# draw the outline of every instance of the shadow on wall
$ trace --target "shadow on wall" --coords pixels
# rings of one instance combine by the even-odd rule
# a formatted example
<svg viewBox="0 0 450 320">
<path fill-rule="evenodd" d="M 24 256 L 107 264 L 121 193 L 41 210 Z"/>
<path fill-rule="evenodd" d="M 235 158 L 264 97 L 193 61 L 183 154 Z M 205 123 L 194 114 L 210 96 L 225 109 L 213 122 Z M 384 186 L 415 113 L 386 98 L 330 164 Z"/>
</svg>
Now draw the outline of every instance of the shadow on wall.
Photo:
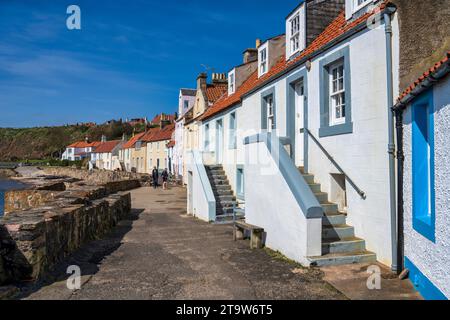
<svg viewBox="0 0 450 320">
<path fill-rule="evenodd" d="M 41 277 L 39 281 L 32 283 L 26 282 L 14 283 L 20 287 L 21 291 L 20 295 L 15 298 L 22 299 L 27 297 L 45 287 L 57 282 L 66 282 L 70 276 L 67 272 L 69 266 L 76 266 L 80 267 L 82 277 L 95 275 L 99 270 L 99 266 L 103 260 L 121 247 L 123 239 L 128 232 L 132 229 L 132 222 L 138 220 L 144 209 L 134 209 L 121 221 L 117 225 L 104 239 L 92 241 L 84 245 L 70 255 L 70 256 L 58 263 Z M 22 270 L 26 273 L 30 270 Z M 71 293 L 68 288 L 68 293 Z"/>
</svg>

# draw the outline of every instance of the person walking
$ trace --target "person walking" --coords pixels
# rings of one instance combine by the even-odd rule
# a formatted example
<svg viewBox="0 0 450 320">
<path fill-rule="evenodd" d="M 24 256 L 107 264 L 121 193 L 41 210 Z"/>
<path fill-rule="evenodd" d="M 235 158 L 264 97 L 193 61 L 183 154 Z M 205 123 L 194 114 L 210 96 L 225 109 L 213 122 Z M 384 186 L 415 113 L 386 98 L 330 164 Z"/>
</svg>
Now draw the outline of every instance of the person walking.
<svg viewBox="0 0 450 320">
<path fill-rule="evenodd" d="M 163 186 L 163 190 L 167 190 L 168 188 L 167 189 L 169 175 L 167 169 L 168 168 L 164 169 L 163 173 L 162 174 Z"/>
<path fill-rule="evenodd" d="M 152 171 L 152 175 L 153 185 L 154 189 L 157 189 L 158 185 L 159 174 L 158 171 L 156 167 L 154 167 Z"/>
</svg>

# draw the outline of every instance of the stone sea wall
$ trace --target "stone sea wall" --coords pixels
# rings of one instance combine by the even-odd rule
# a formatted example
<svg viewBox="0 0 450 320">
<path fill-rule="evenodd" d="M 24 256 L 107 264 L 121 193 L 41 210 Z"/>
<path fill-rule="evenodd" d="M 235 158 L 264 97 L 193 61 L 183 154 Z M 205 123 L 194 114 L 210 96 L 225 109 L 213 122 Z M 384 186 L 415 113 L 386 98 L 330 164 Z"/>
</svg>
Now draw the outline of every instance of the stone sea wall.
<svg viewBox="0 0 450 320">
<path fill-rule="evenodd" d="M 140 187 L 141 183 L 135 176 L 112 176 L 105 172 L 93 172 L 64 168 L 50 168 L 43 171 L 42 175 L 31 177 L 17 178 L 22 182 L 27 184 L 28 188 L 24 190 L 7 191 L 5 195 L 5 216 L 0 219 L 0 286 L 10 283 L 39 280 L 59 262 L 88 242 L 103 237 L 115 227 L 131 210 L 131 195 L 125 191 Z"/>
</svg>

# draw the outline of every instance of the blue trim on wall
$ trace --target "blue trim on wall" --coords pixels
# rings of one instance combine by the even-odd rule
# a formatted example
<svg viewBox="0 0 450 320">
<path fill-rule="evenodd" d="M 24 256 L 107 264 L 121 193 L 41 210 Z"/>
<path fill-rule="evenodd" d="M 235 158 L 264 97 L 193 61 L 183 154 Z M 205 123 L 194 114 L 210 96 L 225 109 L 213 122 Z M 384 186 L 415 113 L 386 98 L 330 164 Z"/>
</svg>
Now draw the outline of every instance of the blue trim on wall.
<svg viewBox="0 0 450 320">
<path fill-rule="evenodd" d="M 272 96 L 273 102 L 273 108 L 274 120 L 273 118 L 275 129 L 277 128 L 276 101 L 275 91 L 275 87 L 271 87 L 271 88 L 261 93 L 261 129 L 266 130 L 268 129 L 267 124 L 267 112 L 266 99 L 270 96 Z"/>
<path fill-rule="evenodd" d="M 422 235 L 434 243 L 436 241 L 435 230 L 435 186 L 434 125 L 434 116 L 433 93 L 432 89 L 420 96 L 412 105 L 412 178 L 413 183 L 412 187 L 413 199 L 413 228 Z"/>
<path fill-rule="evenodd" d="M 296 141 L 297 135 L 301 133 L 295 131 L 295 123 L 296 119 L 295 100 L 296 97 L 295 86 L 299 81 L 303 81 L 304 91 L 304 97 L 305 97 L 303 113 L 304 122 L 303 127 L 308 129 L 308 108 L 307 91 L 308 93 L 307 73 L 306 69 L 302 69 L 302 70 L 292 75 L 287 78 L 287 91 L 286 95 L 287 99 L 286 107 L 287 105 L 286 116 L 287 135 L 291 141 L 291 148 L 292 152 L 291 157 L 295 160 L 296 148 Z M 304 134 L 304 164 L 305 172 L 308 172 L 308 142 L 309 142 L 307 134 Z"/>
<path fill-rule="evenodd" d="M 411 260 L 405 257 L 405 266 L 409 271 L 409 278 L 416 290 L 421 294 L 424 299 L 431 300 L 449 300 L 429 279 L 413 264 Z"/>
<path fill-rule="evenodd" d="M 239 200 L 245 200 L 245 179 L 244 166 L 242 165 L 237 165 L 236 168 L 236 195 Z M 242 187 L 243 191 L 241 194 L 239 191 L 241 188 L 240 180 L 241 182 L 240 176 L 242 174 L 243 185 Z M 240 175 L 240 170 L 242 172 Z"/>
<path fill-rule="evenodd" d="M 321 126 L 319 130 L 319 137 L 325 137 L 352 133 L 353 131 L 351 100 L 351 85 L 350 50 L 348 46 L 347 46 L 327 56 L 321 60 L 319 64 L 320 72 L 320 112 L 321 116 L 320 121 Z M 345 118 L 346 122 L 343 124 L 330 126 L 329 93 L 329 79 L 328 66 L 340 60 L 344 60 L 345 86 Z"/>
<path fill-rule="evenodd" d="M 298 169 L 286 151 L 280 138 L 270 132 L 247 137 L 243 140 L 245 145 L 256 143 L 265 143 L 269 152 L 275 161 L 283 177 L 301 209 L 307 219 L 320 218 L 324 217 L 323 209 Z"/>
</svg>

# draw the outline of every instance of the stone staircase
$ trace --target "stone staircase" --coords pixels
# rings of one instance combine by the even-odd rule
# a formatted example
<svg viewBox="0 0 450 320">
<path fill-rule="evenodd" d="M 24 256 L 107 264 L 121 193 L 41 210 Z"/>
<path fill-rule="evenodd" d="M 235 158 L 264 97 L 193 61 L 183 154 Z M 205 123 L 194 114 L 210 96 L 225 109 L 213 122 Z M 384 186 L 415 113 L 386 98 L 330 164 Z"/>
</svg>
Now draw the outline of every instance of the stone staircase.
<svg viewBox="0 0 450 320">
<path fill-rule="evenodd" d="M 205 166 L 208 177 L 210 181 L 216 201 L 216 223 L 233 223 L 233 209 L 236 208 L 238 212 L 236 215 L 237 220 L 244 219 L 244 215 L 242 211 L 239 207 L 228 180 L 222 165 L 213 165 L 209 166 Z"/>
<path fill-rule="evenodd" d="M 355 237 L 355 232 L 354 227 L 347 225 L 346 221 L 347 217 L 345 213 L 339 212 L 337 204 L 332 203 L 328 201 L 328 194 L 321 191 L 321 185 L 315 182 L 314 175 L 305 173 L 302 167 L 298 168 L 319 202 L 323 208 L 325 215 L 323 219 L 322 236 L 322 256 L 308 258 L 312 266 L 319 266 L 338 265 L 358 263 L 367 263 L 376 262 L 376 255 L 366 250 L 365 240 Z"/>
</svg>

